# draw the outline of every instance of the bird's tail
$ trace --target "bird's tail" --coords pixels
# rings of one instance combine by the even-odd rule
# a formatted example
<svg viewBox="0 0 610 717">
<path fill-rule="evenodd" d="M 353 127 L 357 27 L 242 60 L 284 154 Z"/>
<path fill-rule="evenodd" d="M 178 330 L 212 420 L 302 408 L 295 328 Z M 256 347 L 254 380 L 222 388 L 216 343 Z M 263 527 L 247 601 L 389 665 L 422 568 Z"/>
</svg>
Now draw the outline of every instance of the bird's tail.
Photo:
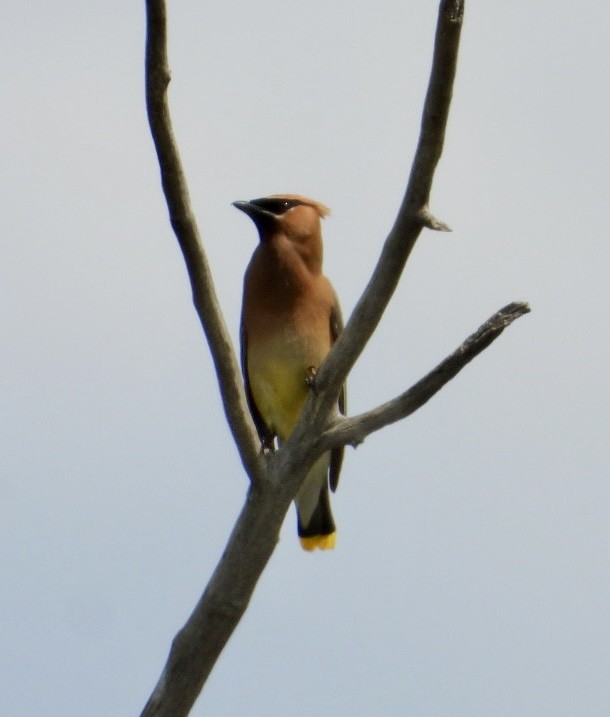
<svg viewBox="0 0 610 717">
<path fill-rule="evenodd" d="M 299 510 L 299 501 L 297 501 L 298 533 L 301 545 L 306 551 L 312 551 L 318 548 L 322 550 L 334 549 L 336 540 L 336 530 L 334 521 L 331 510 L 328 485 L 325 485 L 320 491 L 318 500 L 307 522 L 303 521 L 302 510 Z"/>
</svg>

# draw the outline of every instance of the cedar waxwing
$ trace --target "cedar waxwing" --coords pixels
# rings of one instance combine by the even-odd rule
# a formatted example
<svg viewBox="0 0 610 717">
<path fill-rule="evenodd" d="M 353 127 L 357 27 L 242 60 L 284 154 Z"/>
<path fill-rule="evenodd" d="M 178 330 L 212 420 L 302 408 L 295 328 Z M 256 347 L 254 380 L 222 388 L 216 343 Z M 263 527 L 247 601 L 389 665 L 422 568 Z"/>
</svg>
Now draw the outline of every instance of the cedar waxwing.
<svg viewBox="0 0 610 717">
<path fill-rule="evenodd" d="M 307 397 L 311 380 L 343 327 L 338 301 L 330 282 L 322 273 L 322 246 L 320 220 L 331 212 L 322 203 L 297 195 L 273 195 L 261 199 L 233 202 L 235 206 L 251 218 L 258 229 L 260 240 L 245 273 L 240 337 L 242 368 L 249 407 L 264 448 L 273 449 L 275 437 L 281 443 L 286 441 L 295 427 Z M 336 536 L 329 498 L 329 488 L 336 490 L 343 456 L 343 447 L 327 452 L 318 459 L 306 477 L 295 499 L 298 521 L 298 533 L 302 547 L 307 550 L 334 548 Z M 345 414 L 345 391 L 343 387 L 337 408 Z"/>
</svg>

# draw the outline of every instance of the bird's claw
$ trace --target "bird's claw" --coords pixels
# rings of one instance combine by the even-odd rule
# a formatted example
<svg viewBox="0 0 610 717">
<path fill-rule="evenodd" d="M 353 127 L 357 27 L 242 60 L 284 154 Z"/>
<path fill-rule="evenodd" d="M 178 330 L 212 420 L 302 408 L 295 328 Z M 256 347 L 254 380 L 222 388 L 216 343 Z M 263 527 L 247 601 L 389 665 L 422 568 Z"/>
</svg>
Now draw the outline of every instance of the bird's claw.
<svg viewBox="0 0 610 717">
<path fill-rule="evenodd" d="M 315 387 L 315 381 L 318 369 L 314 366 L 310 366 L 307 368 L 305 382 L 308 387 L 312 389 L 316 388 Z"/>
</svg>

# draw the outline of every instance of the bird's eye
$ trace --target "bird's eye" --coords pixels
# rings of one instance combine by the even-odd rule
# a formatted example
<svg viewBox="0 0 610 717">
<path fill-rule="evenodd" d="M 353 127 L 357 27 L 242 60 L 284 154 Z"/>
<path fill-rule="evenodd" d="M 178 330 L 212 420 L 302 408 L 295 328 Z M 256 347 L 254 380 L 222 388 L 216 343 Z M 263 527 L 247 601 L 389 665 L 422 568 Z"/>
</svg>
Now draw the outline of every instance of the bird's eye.
<svg viewBox="0 0 610 717">
<path fill-rule="evenodd" d="M 276 215 L 281 215 L 295 206 L 301 204 L 301 202 L 297 200 L 272 197 L 266 197 L 250 201 L 250 203 L 260 207 L 263 209 Z"/>
</svg>

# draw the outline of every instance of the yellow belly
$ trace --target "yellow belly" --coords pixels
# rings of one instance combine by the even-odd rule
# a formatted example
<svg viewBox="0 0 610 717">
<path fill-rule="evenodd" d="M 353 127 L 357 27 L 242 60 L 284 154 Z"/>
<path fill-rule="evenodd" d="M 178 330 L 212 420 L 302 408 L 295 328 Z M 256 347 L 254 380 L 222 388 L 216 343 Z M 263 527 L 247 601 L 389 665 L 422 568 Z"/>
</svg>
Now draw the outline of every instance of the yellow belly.
<svg viewBox="0 0 610 717">
<path fill-rule="evenodd" d="M 286 441 L 297 423 L 308 394 L 309 388 L 306 382 L 310 367 L 319 367 L 330 346 L 319 347 L 317 351 L 310 348 L 309 342 L 303 342 L 302 337 L 294 338 L 285 334 L 273 341 L 265 342 L 264 348 L 257 350 L 253 346 L 248 354 L 248 372 L 251 391 L 258 410 L 267 426 L 276 433 L 281 441 Z"/>
<path fill-rule="evenodd" d="M 250 384 L 253 397 L 257 407 L 265 423 L 277 434 L 281 441 L 287 440 L 298 420 L 307 396 L 306 372 L 301 365 L 287 365 L 281 362 L 271 361 L 254 370 L 250 370 Z"/>
</svg>

